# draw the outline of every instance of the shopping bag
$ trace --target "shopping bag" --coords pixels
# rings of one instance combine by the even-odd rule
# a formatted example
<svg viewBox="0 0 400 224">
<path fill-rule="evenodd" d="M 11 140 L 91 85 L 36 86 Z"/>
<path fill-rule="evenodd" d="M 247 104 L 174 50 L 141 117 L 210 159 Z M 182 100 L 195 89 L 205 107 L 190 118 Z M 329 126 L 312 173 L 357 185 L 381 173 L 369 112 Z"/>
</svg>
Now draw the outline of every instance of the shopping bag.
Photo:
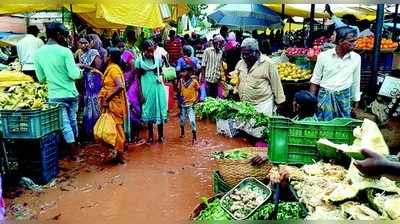
<svg viewBox="0 0 400 224">
<path fill-rule="evenodd" d="M 177 77 L 176 69 L 169 64 L 168 60 L 164 61 L 166 62 L 166 67 L 165 64 L 162 68 L 162 72 L 165 80 L 168 81 L 175 80 Z"/>
<path fill-rule="evenodd" d="M 117 134 L 116 124 L 110 112 L 106 110 L 106 111 L 101 114 L 99 118 L 94 127 L 94 134 L 95 140 L 100 141 L 102 141 L 112 146 L 115 146 L 116 142 Z"/>
<path fill-rule="evenodd" d="M 162 67 L 162 72 L 164 76 L 164 78 L 166 81 L 175 80 L 177 77 L 176 71 L 174 67 L 171 66 L 167 67 L 163 66 L 165 67 Z"/>
<path fill-rule="evenodd" d="M 207 84 L 203 83 L 200 85 L 199 94 L 199 101 L 201 102 L 205 100 L 207 96 L 206 91 L 206 85 Z"/>
<path fill-rule="evenodd" d="M 166 104 L 168 108 L 169 96 L 169 88 L 171 88 L 167 85 L 164 85 L 166 97 Z"/>
</svg>

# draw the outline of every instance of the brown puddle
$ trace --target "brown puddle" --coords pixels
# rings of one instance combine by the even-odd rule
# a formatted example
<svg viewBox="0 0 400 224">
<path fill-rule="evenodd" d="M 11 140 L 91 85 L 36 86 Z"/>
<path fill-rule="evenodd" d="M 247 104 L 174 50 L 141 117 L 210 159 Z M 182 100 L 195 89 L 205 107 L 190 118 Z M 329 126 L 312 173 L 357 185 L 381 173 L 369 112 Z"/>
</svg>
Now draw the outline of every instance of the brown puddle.
<svg viewBox="0 0 400 224">
<path fill-rule="evenodd" d="M 40 194 L 27 191 L 20 197 L 13 200 L 5 200 L 8 207 L 14 204 L 24 204 L 35 212 L 39 220 L 48 220 L 52 219 L 59 223 L 158 223 L 162 222 L 171 223 L 187 220 L 195 206 L 199 203 L 202 196 L 212 196 L 211 173 L 215 166 L 209 155 L 213 151 L 250 146 L 244 139 L 231 139 L 216 134 L 215 124 L 207 121 L 198 121 L 198 132 L 199 144 L 192 147 L 190 127 L 187 127 L 186 139 L 179 139 L 179 129 L 177 117 L 173 117 L 165 127 L 166 141 L 165 145 L 141 146 L 137 148 L 130 147 L 128 153 L 128 163 L 124 165 L 91 165 L 86 163 L 74 172 L 66 171 L 71 177 L 64 178 L 64 182 L 58 183 L 54 189 L 48 189 Z M 74 168 L 74 164 L 67 164 L 69 168 Z"/>
</svg>

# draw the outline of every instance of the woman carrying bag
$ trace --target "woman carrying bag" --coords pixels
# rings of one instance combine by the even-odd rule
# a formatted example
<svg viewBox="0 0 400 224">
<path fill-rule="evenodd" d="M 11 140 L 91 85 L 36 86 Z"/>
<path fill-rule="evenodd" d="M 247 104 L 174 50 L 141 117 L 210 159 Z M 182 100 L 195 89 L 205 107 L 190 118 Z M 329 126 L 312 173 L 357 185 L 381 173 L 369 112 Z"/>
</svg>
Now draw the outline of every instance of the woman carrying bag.
<svg viewBox="0 0 400 224">
<path fill-rule="evenodd" d="M 142 93 L 144 100 L 142 107 L 142 121 L 148 125 L 148 138 L 147 143 L 152 145 L 154 141 L 153 126 L 155 124 L 157 124 L 158 132 L 158 143 L 162 144 L 164 140 L 163 124 L 167 121 L 167 93 L 164 86 L 163 81 L 160 75 L 161 71 L 161 64 L 159 60 L 154 58 L 154 45 L 151 40 L 145 40 L 143 43 L 142 55 L 135 61 L 135 68 L 139 71 L 140 75 L 140 80 Z"/>
<path fill-rule="evenodd" d="M 108 52 L 107 62 L 106 63 L 107 67 L 103 77 L 103 85 L 99 95 L 99 99 L 102 110 L 102 114 L 99 119 L 98 123 L 96 123 L 95 130 L 95 136 L 96 134 L 96 127 L 101 121 L 102 117 L 106 116 L 107 114 L 111 115 L 115 124 L 115 144 L 111 144 L 117 152 L 117 155 L 114 162 L 121 163 L 125 163 L 124 153 L 126 138 L 125 140 L 124 126 L 124 122 L 126 118 L 127 114 L 127 103 L 125 85 L 124 74 L 119 65 L 121 58 L 121 50 L 114 48 L 110 48 Z M 104 141 L 108 143 L 110 142 Z"/>
</svg>

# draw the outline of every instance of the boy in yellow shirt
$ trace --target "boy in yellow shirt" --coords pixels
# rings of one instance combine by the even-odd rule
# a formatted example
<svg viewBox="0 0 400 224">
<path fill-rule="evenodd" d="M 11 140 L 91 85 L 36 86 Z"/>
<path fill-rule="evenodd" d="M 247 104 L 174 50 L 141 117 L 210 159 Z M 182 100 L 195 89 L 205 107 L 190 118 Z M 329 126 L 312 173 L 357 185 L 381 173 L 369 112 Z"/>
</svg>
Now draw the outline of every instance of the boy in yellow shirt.
<svg viewBox="0 0 400 224">
<path fill-rule="evenodd" d="M 194 68 L 193 64 L 188 63 L 185 67 L 181 72 L 181 78 L 178 84 L 178 90 L 180 94 L 181 98 L 180 116 L 179 116 L 181 132 L 181 138 L 184 138 L 184 129 L 186 118 L 188 116 L 190 122 L 193 136 L 192 137 L 192 145 L 197 141 L 196 131 L 197 133 L 196 125 L 195 116 L 196 118 L 194 107 L 195 103 L 197 103 L 198 99 L 198 93 L 200 86 L 196 76 L 194 76 Z"/>
</svg>

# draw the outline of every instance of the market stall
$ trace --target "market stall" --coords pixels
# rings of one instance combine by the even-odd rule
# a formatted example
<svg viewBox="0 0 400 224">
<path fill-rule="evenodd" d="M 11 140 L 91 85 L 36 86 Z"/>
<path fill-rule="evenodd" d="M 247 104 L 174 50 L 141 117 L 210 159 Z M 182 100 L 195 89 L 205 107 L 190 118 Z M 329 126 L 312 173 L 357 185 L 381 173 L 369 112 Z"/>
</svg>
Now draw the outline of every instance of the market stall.
<svg viewBox="0 0 400 224">
<path fill-rule="evenodd" d="M 257 126 L 263 126 L 265 136 L 269 143 L 267 148 L 241 148 L 224 151 L 213 152 L 210 156 L 216 163 L 212 177 L 215 196 L 203 199 L 190 216 L 191 220 L 213 221 L 218 220 L 291 220 L 295 219 L 318 220 L 389 220 L 398 219 L 399 215 L 395 203 L 400 199 L 400 189 L 396 181 L 388 177 L 365 177 L 354 165 L 354 159 L 361 159 L 365 158 L 361 152 L 361 148 L 369 148 L 393 161 L 398 161 L 397 157 L 389 156 L 389 149 L 376 123 L 369 120 L 337 119 L 326 122 L 295 121 L 281 117 L 267 117 L 258 113 L 249 105 L 242 105 L 238 107 L 237 103 L 210 99 L 197 106 L 197 110 L 203 118 L 220 120 L 220 119 L 243 120 L 248 122 L 252 119 L 257 119 Z M 260 166 L 253 166 L 255 155 L 265 155 L 268 154 L 268 161 Z"/>
</svg>

